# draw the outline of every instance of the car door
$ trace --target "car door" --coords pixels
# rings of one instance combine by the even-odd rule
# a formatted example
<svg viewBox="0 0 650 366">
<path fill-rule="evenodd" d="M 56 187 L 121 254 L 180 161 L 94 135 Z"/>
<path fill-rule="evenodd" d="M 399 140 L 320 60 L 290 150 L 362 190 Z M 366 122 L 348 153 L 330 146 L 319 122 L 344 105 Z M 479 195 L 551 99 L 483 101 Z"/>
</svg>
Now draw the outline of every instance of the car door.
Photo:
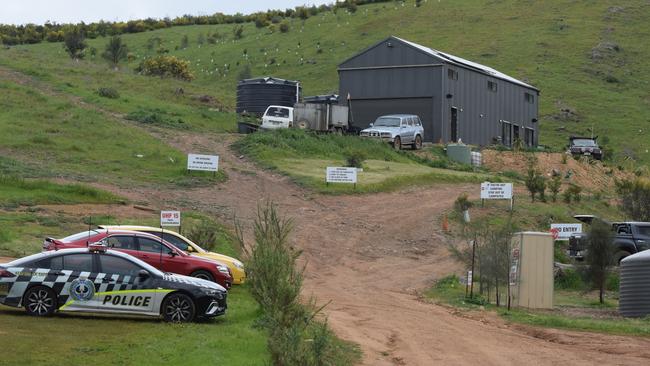
<svg viewBox="0 0 650 366">
<path fill-rule="evenodd" d="M 150 238 L 138 237 L 139 249 L 142 256 L 142 260 L 163 271 L 168 272 L 185 275 L 189 274 L 188 266 L 182 255 L 176 250 L 167 246 L 167 244 L 161 243 L 160 240 L 155 240 Z"/>
<path fill-rule="evenodd" d="M 138 257 L 137 245 L 135 235 L 114 234 L 116 235 L 111 235 L 104 239 L 101 243 L 112 249 L 132 255 Z"/>
<path fill-rule="evenodd" d="M 645 250 L 650 249 L 650 225 L 636 225 L 635 228 L 634 239 L 635 237 L 635 243 L 639 252 Z"/>
<path fill-rule="evenodd" d="M 50 268 L 61 266 L 59 276 L 55 282 L 64 284 L 60 292 L 60 301 L 64 302 L 59 309 L 61 311 L 94 311 L 97 309 L 98 299 L 97 290 L 100 286 L 101 282 L 101 277 L 98 272 L 96 261 L 96 255 L 91 253 L 77 253 L 73 254 L 62 255 L 60 264 L 56 264 L 53 260 Z"/>
<path fill-rule="evenodd" d="M 412 132 L 409 123 L 412 123 L 411 117 L 403 117 L 405 118 L 401 118 L 400 135 L 402 142 L 402 144 L 407 144 L 412 143 L 413 137 L 411 133 Z"/>
<path fill-rule="evenodd" d="M 99 256 L 100 270 L 100 275 L 103 279 L 102 284 L 97 292 L 99 298 L 98 309 L 102 311 L 143 313 L 149 313 L 153 311 L 156 300 L 156 289 L 151 276 L 141 276 L 141 272 L 144 268 L 131 261 L 121 257 L 109 254 L 103 254 Z"/>
</svg>

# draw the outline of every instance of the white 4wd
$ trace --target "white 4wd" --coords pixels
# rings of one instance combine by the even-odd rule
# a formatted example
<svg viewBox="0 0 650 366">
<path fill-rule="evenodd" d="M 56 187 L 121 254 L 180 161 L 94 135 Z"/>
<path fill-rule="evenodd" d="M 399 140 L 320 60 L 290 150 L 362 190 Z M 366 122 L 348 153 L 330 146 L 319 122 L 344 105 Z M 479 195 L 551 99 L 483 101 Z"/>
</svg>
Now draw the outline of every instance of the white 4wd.
<svg viewBox="0 0 650 366">
<path fill-rule="evenodd" d="M 398 114 L 400 115 L 390 115 L 380 116 L 369 128 L 365 129 L 360 132 L 360 137 L 374 138 L 381 139 L 388 142 L 393 145 L 395 149 L 399 150 L 405 145 L 411 145 L 413 149 L 420 149 L 422 146 L 422 139 L 424 134 L 424 130 L 420 118 L 416 115 Z"/>
<path fill-rule="evenodd" d="M 288 128 L 293 127 L 294 113 L 294 108 L 291 107 L 277 106 L 272 105 L 267 108 L 262 118 L 262 123 L 261 127 L 264 129 L 269 129 Z"/>
</svg>

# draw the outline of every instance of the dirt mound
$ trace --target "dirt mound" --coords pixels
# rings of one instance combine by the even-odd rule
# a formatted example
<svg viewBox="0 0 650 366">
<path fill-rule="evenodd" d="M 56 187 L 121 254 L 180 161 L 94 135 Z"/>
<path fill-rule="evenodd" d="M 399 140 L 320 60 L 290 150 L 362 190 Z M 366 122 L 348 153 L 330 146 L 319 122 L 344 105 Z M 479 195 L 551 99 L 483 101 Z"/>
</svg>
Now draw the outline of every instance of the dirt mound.
<svg viewBox="0 0 650 366">
<path fill-rule="evenodd" d="M 577 160 L 569 156 L 566 157 L 566 163 L 563 162 L 564 153 L 536 153 L 537 167 L 545 176 L 551 177 L 554 171 L 558 172 L 563 178 L 563 184 L 576 184 L 586 190 L 591 191 L 609 190 L 614 188 L 616 179 L 630 178 L 631 174 L 613 167 L 605 166 L 602 162 L 582 158 Z M 515 172 L 522 176 L 526 176 L 530 157 L 530 153 L 490 150 L 483 150 L 483 165 L 493 172 Z"/>
</svg>

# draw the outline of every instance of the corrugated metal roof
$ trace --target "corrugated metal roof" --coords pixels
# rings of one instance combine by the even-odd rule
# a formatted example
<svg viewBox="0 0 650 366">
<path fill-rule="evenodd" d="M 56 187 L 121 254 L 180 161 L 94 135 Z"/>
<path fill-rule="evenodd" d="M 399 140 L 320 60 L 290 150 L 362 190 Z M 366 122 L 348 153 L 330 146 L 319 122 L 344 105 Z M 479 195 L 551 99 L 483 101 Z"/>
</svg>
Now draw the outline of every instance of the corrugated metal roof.
<svg viewBox="0 0 650 366">
<path fill-rule="evenodd" d="M 392 38 L 396 39 L 422 51 L 435 57 L 443 59 L 449 63 L 467 67 L 481 71 L 489 75 L 491 75 L 497 78 L 503 79 L 522 86 L 533 89 L 538 90 L 537 88 L 524 82 L 507 75 L 487 66 L 474 62 L 440 51 L 423 46 L 419 44 L 402 39 L 398 37 L 392 36 Z"/>
</svg>

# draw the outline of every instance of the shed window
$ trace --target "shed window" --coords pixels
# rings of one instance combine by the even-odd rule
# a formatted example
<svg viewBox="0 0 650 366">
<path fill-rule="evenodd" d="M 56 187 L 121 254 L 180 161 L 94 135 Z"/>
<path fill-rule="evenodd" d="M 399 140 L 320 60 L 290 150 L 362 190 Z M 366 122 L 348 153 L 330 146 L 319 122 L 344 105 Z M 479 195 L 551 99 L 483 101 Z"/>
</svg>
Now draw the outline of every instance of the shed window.
<svg viewBox="0 0 650 366">
<path fill-rule="evenodd" d="M 528 103 L 534 103 L 534 95 L 530 93 L 525 92 L 525 101 Z"/>
<path fill-rule="evenodd" d="M 502 133 L 501 131 L 502 144 L 506 146 L 511 146 L 512 142 L 512 140 L 511 135 L 512 137 L 511 123 L 504 121 L 502 121 Z"/>
<path fill-rule="evenodd" d="M 458 73 L 457 71 L 452 69 L 448 69 L 448 78 L 452 80 L 458 80 Z"/>
<path fill-rule="evenodd" d="M 535 132 L 534 129 L 528 128 L 525 129 L 524 141 L 527 147 L 534 147 L 534 136 Z"/>
<path fill-rule="evenodd" d="M 489 90 L 493 92 L 497 92 L 497 83 L 492 81 L 488 81 L 487 84 L 488 91 Z"/>
</svg>

